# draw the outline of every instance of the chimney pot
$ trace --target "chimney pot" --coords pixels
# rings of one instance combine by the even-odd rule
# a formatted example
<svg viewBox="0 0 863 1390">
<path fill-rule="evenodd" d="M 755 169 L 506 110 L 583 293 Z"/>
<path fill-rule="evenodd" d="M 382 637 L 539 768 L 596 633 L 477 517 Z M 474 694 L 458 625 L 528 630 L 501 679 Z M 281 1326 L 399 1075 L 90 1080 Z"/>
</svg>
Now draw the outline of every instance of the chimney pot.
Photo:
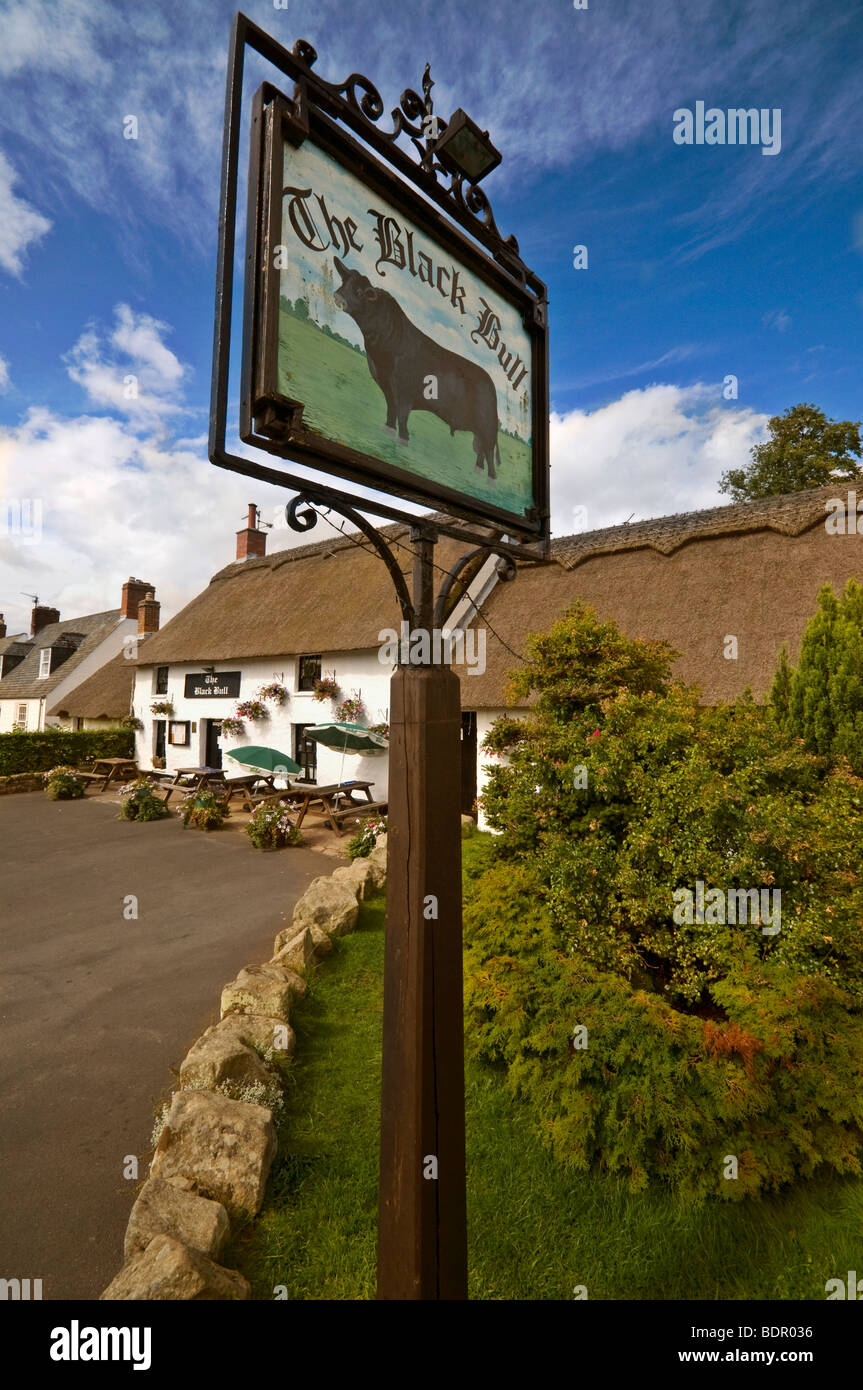
<svg viewBox="0 0 863 1390">
<path fill-rule="evenodd" d="M 31 614 L 31 630 L 30 635 L 34 636 L 45 627 L 60 621 L 60 614 L 58 609 L 45 605 L 34 604 Z"/>
<path fill-rule="evenodd" d="M 151 583 L 130 576 L 126 583 L 122 587 L 121 611 L 124 619 L 137 619 L 140 602 L 153 587 Z"/>
<path fill-rule="evenodd" d="M 257 526 L 258 510 L 256 504 L 252 503 L 247 505 L 249 510 L 248 527 L 237 532 L 236 560 L 241 560 L 264 557 L 266 550 L 266 532 L 259 530 Z"/>
<path fill-rule="evenodd" d="M 138 605 L 138 635 L 142 636 L 159 631 L 160 622 L 160 603 L 154 599 L 154 591 L 150 588 Z"/>
<path fill-rule="evenodd" d="M 4 638 L 7 634 L 7 628 L 5 622 L 5 615 L 2 613 L 0 613 L 0 638 Z"/>
</svg>

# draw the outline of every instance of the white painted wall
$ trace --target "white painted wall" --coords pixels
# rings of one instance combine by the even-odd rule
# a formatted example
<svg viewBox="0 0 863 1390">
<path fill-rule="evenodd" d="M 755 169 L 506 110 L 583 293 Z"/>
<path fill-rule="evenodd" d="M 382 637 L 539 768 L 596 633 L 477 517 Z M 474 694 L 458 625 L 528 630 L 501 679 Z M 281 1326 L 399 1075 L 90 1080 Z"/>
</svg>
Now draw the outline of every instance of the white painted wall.
<svg viewBox="0 0 863 1390">
<path fill-rule="evenodd" d="M 477 711 L 477 794 L 479 803 L 478 827 L 482 830 L 492 831 L 492 827 L 486 821 L 481 800 L 490 768 L 508 764 L 505 754 L 494 757 L 482 752 L 482 743 L 494 720 L 502 716 L 519 718 L 520 711 L 510 707 L 497 709 L 486 709 Z"/>
<path fill-rule="evenodd" d="M 237 702 L 254 698 L 261 686 L 278 680 L 290 693 L 284 706 L 265 701 L 271 717 L 261 722 L 246 721 L 243 736 L 225 735 L 220 739 L 226 776 L 241 776 L 248 770 L 228 758 L 231 749 L 255 744 L 273 747 L 292 757 L 294 750 L 294 724 L 334 722 L 336 702 L 315 700 L 311 692 L 297 691 L 298 657 L 289 657 L 215 662 L 216 671 L 241 671 L 240 693 L 237 698 L 184 697 L 185 674 L 201 674 L 204 662 L 169 664 L 168 695 L 155 695 L 156 667 L 140 667 L 137 673 L 133 711 L 146 727 L 136 734 L 136 757 L 140 767 L 152 768 L 155 718 L 149 707 L 154 700 L 170 700 L 174 708 L 173 720 L 196 723 L 189 746 L 166 745 L 166 774 L 186 766 L 203 765 L 206 745 L 205 720 L 233 716 Z M 341 698 L 352 697 L 359 691 L 368 715 L 362 722 L 373 724 L 389 719 L 389 683 L 393 667 L 380 664 L 377 651 L 322 654 L 322 675 L 334 675 L 341 689 Z M 344 762 L 344 779 L 373 781 L 372 795 L 375 800 L 386 800 L 388 755 L 385 751 L 372 755 L 346 755 Z M 318 745 L 317 782 L 322 785 L 339 780 L 341 754 Z"/>
</svg>

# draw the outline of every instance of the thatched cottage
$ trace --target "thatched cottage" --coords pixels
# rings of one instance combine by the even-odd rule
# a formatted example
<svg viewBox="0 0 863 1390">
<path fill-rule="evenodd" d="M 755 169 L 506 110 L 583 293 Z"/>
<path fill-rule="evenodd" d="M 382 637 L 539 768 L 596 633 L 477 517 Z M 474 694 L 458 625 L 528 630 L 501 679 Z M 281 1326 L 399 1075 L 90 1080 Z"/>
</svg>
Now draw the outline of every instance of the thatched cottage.
<svg viewBox="0 0 863 1390">
<path fill-rule="evenodd" d="M 486 632 L 484 667 L 457 666 L 462 688 L 463 806 L 468 810 L 485 780 L 481 741 L 492 720 L 507 709 L 506 681 L 529 632 L 547 629 L 577 599 L 585 600 L 631 635 L 666 639 L 681 654 L 674 668 L 682 679 L 700 685 L 705 702 L 732 698 L 749 686 L 758 699 L 767 695 L 783 641 L 794 659 L 820 587 L 828 581 L 838 592 L 849 578 L 863 576 L 863 537 L 834 523 L 836 487 L 624 525 L 555 539 L 548 564 L 520 567 L 514 583 L 498 582 L 493 563 L 485 567 L 450 620 L 451 627 L 473 624 Z M 146 644 L 137 664 L 133 705 L 145 728 L 138 734 L 137 756 L 144 767 L 164 758 L 168 770 L 185 765 L 220 765 L 224 753 L 243 743 L 267 743 L 296 758 L 311 781 L 331 781 L 338 775 L 338 756 L 304 738 L 305 726 L 333 718 L 333 705 L 314 700 L 315 676 L 330 674 L 345 697 L 360 694 L 370 724 L 387 719 L 391 663 L 382 659 L 380 631 L 399 628 L 400 617 L 390 577 L 375 551 L 360 537 L 334 537 L 270 555 L 253 517 L 238 537 L 237 559 L 214 576 L 207 588 Z M 287 700 L 238 736 L 222 735 L 221 722 L 262 686 L 274 682 L 285 687 Z M 348 761 L 349 774 L 375 782 L 375 798 L 386 796 L 386 754 Z M 406 527 L 384 528 L 407 575 L 411 564 Z M 437 564 L 446 570 L 461 552 L 459 542 L 443 539 L 436 552 Z M 154 701 L 170 712 L 152 714 Z"/>
</svg>

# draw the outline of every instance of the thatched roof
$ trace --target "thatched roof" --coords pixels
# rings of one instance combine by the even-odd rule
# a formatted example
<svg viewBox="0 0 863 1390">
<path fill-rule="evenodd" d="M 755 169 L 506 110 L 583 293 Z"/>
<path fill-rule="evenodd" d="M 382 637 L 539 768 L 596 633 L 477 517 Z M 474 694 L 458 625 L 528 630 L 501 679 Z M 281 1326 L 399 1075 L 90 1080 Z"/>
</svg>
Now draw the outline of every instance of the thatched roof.
<svg viewBox="0 0 863 1390">
<path fill-rule="evenodd" d="M 334 533 L 332 539 L 230 564 L 215 575 L 205 589 L 151 639 L 138 664 L 147 665 L 360 650 L 378 647 L 379 630 L 399 627 L 401 615 L 390 573 L 373 547 L 361 535 L 344 538 Z M 411 589 L 412 557 L 406 525 L 381 527 L 381 534 L 388 538 Z M 464 550 L 464 543 L 442 537 L 435 551 L 436 564 L 446 570 Z"/>
<path fill-rule="evenodd" d="M 863 536 L 832 536 L 825 531 L 826 500 L 844 495 L 841 487 L 831 487 L 605 529 L 553 540 L 550 564 L 535 568 L 521 567 L 514 583 L 497 585 L 482 609 L 488 621 L 486 672 L 475 677 L 460 669 L 463 707 L 473 709 L 504 707 L 507 675 L 519 662 L 503 643 L 521 656 L 528 633 L 546 631 L 578 598 L 592 605 L 602 619 L 613 618 L 629 636 L 666 639 L 681 655 L 673 667 L 679 678 L 701 687 L 706 702 L 735 698 L 749 685 L 757 699 L 768 694 L 783 641 L 796 661 L 803 629 L 814 611 L 818 589 L 827 581 L 839 592 L 849 577 L 863 577 Z M 725 636 L 737 637 L 738 659 L 725 658 Z"/>
<path fill-rule="evenodd" d="M 50 716 L 78 717 L 92 719 L 119 719 L 129 715 L 134 681 L 136 662 L 125 657 L 121 652 L 62 698 L 59 704 L 49 706 L 46 712 Z"/>
</svg>

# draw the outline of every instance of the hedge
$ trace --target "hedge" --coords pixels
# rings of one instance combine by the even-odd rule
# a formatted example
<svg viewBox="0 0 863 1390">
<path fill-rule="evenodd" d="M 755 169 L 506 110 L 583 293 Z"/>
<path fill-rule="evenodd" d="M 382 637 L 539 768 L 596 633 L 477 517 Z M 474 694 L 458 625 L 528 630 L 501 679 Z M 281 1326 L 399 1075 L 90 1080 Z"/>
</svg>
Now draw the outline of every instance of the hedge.
<svg viewBox="0 0 863 1390">
<path fill-rule="evenodd" d="M 42 732 L 13 732 L 0 734 L 0 775 L 46 771 L 60 764 L 80 766 L 97 758 L 134 757 L 134 733 L 129 730 L 115 729 L 74 731 L 59 729 L 52 729 Z"/>
</svg>

